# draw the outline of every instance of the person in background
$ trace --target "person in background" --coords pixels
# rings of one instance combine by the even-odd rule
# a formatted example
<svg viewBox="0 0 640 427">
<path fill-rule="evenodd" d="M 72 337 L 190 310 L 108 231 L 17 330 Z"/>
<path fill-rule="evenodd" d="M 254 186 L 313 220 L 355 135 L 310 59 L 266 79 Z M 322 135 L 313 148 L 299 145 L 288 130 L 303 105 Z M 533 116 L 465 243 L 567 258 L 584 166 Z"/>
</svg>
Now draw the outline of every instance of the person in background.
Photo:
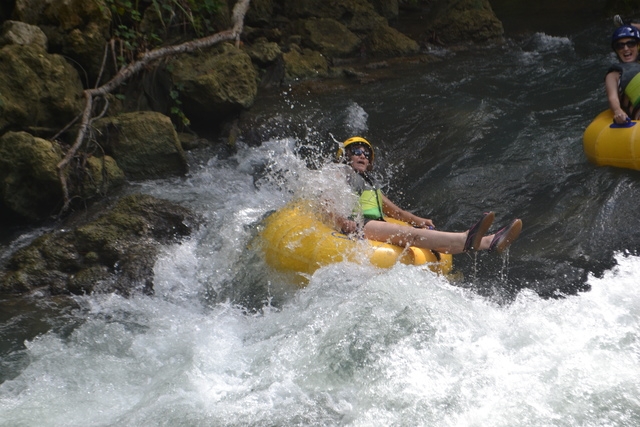
<svg viewBox="0 0 640 427">
<path fill-rule="evenodd" d="M 516 219 L 508 226 L 493 234 L 485 236 L 495 217 L 493 212 L 484 213 L 479 221 L 466 232 L 448 232 L 436 230 L 432 220 L 417 216 L 398 207 L 377 188 L 368 173 L 372 170 L 375 157 L 373 146 L 363 137 L 353 137 L 346 140 L 337 153 L 338 161 L 346 164 L 344 169 L 345 181 L 359 197 L 359 211 L 347 218 L 328 212 L 343 234 L 358 234 L 366 239 L 390 243 L 399 246 L 414 246 L 439 252 L 455 254 L 471 251 L 485 250 L 502 254 L 520 234 L 522 227 L 522 220 Z M 385 221 L 385 216 L 397 219 L 411 225 L 412 227 Z"/>
<path fill-rule="evenodd" d="M 623 124 L 631 119 L 636 120 L 640 115 L 640 63 L 638 63 L 640 32 L 635 26 L 625 25 L 616 29 L 612 36 L 611 45 L 618 58 L 619 63 L 613 65 L 609 68 L 605 77 L 605 87 L 609 106 L 614 115 L 614 123 Z"/>
</svg>

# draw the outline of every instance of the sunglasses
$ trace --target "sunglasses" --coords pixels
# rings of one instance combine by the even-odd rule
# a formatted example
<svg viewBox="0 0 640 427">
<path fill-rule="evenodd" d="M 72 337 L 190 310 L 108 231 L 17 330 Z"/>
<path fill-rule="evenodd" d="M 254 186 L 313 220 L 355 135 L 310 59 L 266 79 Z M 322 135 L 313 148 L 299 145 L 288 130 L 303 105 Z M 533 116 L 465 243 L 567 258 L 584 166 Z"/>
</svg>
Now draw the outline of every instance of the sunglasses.
<svg viewBox="0 0 640 427">
<path fill-rule="evenodd" d="M 638 41 L 636 40 L 630 40 L 626 42 L 618 42 L 614 44 L 614 46 L 615 50 L 620 51 L 618 50 L 623 50 L 625 46 L 631 49 L 638 46 Z"/>
<path fill-rule="evenodd" d="M 351 156 L 358 156 L 363 155 L 368 159 L 370 159 L 371 154 L 370 151 L 364 148 L 363 148 L 357 147 L 359 148 L 356 148 L 349 150 Z"/>
</svg>

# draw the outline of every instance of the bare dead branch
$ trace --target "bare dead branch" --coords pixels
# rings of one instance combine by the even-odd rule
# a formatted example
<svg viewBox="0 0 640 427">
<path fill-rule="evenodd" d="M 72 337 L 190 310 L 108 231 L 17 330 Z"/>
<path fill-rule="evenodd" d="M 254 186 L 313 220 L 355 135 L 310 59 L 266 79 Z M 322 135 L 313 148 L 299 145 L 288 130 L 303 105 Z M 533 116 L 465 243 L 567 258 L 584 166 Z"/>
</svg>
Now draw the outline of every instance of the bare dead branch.
<svg viewBox="0 0 640 427">
<path fill-rule="evenodd" d="M 234 40 L 238 43 L 244 24 L 244 19 L 251 0 L 238 0 L 233 9 L 232 16 L 233 28 L 202 38 L 193 40 L 177 45 L 166 46 L 145 52 L 140 58 L 124 67 L 110 80 L 102 86 L 84 90 L 85 105 L 80 126 L 74 143 L 65 156 L 57 165 L 59 178 L 62 185 L 64 201 L 63 212 L 68 209 L 70 201 L 66 173 L 69 164 L 83 144 L 86 138 L 87 131 L 92 121 L 93 100 L 97 96 L 106 96 L 135 74 L 154 61 L 172 55 L 190 52 L 203 48 L 212 46 L 221 42 Z M 102 115 L 107 111 L 103 110 Z M 112 48 L 113 52 L 113 43 L 111 43 Z"/>
<path fill-rule="evenodd" d="M 56 140 L 70 128 L 81 118 L 81 114 L 79 114 L 66 125 L 58 132 L 55 135 L 50 138 L 50 140 L 54 141 Z"/>
<path fill-rule="evenodd" d="M 101 79 L 102 79 L 102 75 L 106 66 L 108 56 L 109 48 L 109 43 L 106 43 L 105 46 L 102 63 L 101 66 L 99 74 L 96 80 L 96 87 L 98 86 Z"/>
</svg>

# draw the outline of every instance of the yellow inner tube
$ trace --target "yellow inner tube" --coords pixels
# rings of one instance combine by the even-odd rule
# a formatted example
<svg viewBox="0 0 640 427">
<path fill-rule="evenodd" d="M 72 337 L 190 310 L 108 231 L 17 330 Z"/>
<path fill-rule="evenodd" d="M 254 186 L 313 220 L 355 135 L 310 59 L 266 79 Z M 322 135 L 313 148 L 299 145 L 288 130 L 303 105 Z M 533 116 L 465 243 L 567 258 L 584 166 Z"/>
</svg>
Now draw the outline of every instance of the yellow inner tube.
<svg viewBox="0 0 640 427">
<path fill-rule="evenodd" d="M 299 285 L 306 285 L 306 277 L 322 266 L 345 261 L 360 263 L 367 262 L 379 268 L 388 268 L 399 262 L 411 265 L 425 265 L 433 271 L 442 274 L 448 274 L 452 268 L 452 255 L 435 253 L 429 250 L 416 247 L 405 248 L 376 241 L 352 239 L 325 224 L 313 210 L 302 202 L 289 204 L 272 214 L 267 218 L 259 235 L 259 240 L 267 264 L 278 271 L 293 273 L 299 277 Z M 406 224 L 389 217 L 388 221 Z"/>
<path fill-rule="evenodd" d="M 613 112 L 609 109 L 599 114 L 586 129 L 583 136 L 583 147 L 585 154 L 589 161 L 599 166 L 611 166 L 636 170 L 640 170 L 640 125 L 637 124 L 631 127 L 611 128 L 610 126 L 613 122 Z"/>
</svg>

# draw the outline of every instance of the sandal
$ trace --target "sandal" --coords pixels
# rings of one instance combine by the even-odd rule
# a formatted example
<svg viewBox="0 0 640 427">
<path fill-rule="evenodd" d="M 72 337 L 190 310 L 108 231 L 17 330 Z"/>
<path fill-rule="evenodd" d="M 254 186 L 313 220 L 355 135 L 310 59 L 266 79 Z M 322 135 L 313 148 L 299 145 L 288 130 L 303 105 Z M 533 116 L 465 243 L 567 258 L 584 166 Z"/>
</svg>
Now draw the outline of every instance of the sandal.
<svg viewBox="0 0 640 427">
<path fill-rule="evenodd" d="M 496 233 L 493 238 L 489 248 L 489 252 L 501 253 L 508 248 L 511 244 L 519 235 L 522 229 L 522 222 L 520 219 L 516 219 L 508 226 L 503 228 Z"/>
<path fill-rule="evenodd" d="M 475 251 L 479 250 L 482 239 L 490 227 L 494 220 L 495 216 L 494 212 L 486 212 L 480 220 L 469 229 L 463 251 L 467 252 L 471 250 Z"/>
</svg>

